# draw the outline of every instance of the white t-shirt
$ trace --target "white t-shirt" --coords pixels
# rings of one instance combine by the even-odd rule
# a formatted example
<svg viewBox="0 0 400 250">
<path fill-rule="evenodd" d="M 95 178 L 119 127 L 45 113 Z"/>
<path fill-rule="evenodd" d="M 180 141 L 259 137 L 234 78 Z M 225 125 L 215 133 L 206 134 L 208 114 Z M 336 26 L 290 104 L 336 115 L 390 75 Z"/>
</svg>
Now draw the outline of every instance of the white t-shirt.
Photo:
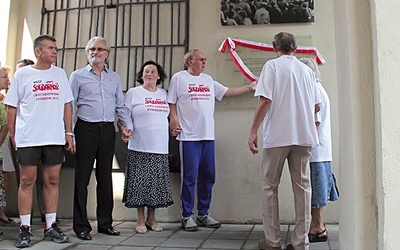
<svg viewBox="0 0 400 250">
<path fill-rule="evenodd" d="M 327 93 L 320 82 L 316 83 L 321 94 L 322 100 L 320 104 L 320 111 L 316 114 L 318 114 L 318 120 L 320 123 L 318 130 L 318 134 L 319 144 L 312 147 L 311 152 L 310 162 L 315 162 L 332 161 L 331 133 L 330 109 L 330 103 L 329 98 Z"/>
<path fill-rule="evenodd" d="M 258 83 L 255 96 L 262 96 L 272 101 L 270 108 L 265 116 L 263 125 L 264 129 L 263 144 L 263 148 L 270 148 L 294 145 L 307 146 L 318 144 L 317 133 L 314 120 L 315 104 L 321 103 L 321 98 L 316 83 L 314 74 L 310 68 L 293 56 L 282 55 L 278 58 L 268 61 L 263 68 Z"/>
<path fill-rule="evenodd" d="M 169 112 L 169 106 L 166 100 L 167 94 L 165 90 L 158 88 L 156 92 L 151 92 L 140 86 L 129 89 L 125 96 L 125 106 L 129 109 L 133 123 L 133 133 L 128 145 L 128 149 L 141 152 L 164 154 L 168 154 L 169 132 L 168 118 Z"/>
<path fill-rule="evenodd" d="M 52 65 L 48 70 L 39 70 L 35 69 L 31 66 L 27 66 L 20 69 L 15 73 L 12 79 L 12 83 L 5 99 L 4 103 L 17 108 L 15 139 L 17 147 L 25 147 L 51 145 L 65 145 L 64 104 L 70 102 L 74 99 L 73 98 L 66 74 L 64 70 Z"/>
<path fill-rule="evenodd" d="M 171 79 L 167 99 L 168 103 L 176 104 L 178 119 L 182 130 L 177 137 L 178 140 L 187 141 L 213 140 L 215 139 L 214 130 L 214 118 L 215 98 L 221 100 L 225 94 L 228 88 L 216 81 L 209 75 L 202 73 L 198 76 L 193 76 L 185 70 L 176 73 Z"/>
</svg>

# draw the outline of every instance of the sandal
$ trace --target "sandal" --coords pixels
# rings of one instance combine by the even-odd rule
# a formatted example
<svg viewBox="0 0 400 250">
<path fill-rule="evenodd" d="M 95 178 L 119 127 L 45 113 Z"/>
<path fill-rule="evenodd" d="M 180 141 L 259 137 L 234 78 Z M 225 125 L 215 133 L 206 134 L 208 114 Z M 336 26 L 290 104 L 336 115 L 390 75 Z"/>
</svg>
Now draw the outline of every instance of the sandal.
<svg viewBox="0 0 400 250">
<path fill-rule="evenodd" d="M 326 242 L 328 238 L 327 234 L 323 235 L 325 232 L 326 234 L 326 229 L 325 229 L 322 231 L 314 234 L 310 233 L 308 234 L 309 240 L 310 243 L 317 242 Z"/>
<path fill-rule="evenodd" d="M 0 225 L 8 226 L 12 226 L 13 225 L 16 223 L 14 219 L 8 217 L 6 220 L 0 217 Z"/>
<path fill-rule="evenodd" d="M 153 231 L 158 232 L 163 231 L 163 228 L 157 224 L 156 224 L 152 226 L 146 221 L 145 224 L 148 229 Z"/>
<path fill-rule="evenodd" d="M 146 226 L 137 226 L 136 228 L 136 232 L 140 234 L 144 234 L 148 231 L 147 230 Z"/>
</svg>

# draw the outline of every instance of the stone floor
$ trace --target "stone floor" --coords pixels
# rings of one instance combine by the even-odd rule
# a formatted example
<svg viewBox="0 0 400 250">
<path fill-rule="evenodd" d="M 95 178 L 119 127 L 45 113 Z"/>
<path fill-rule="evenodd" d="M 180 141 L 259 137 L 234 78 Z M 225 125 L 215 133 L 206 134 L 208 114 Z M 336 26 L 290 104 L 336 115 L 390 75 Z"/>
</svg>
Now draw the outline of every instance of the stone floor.
<svg viewBox="0 0 400 250">
<path fill-rule="evenodd" d="M 32 243 L 30 249 L 55 249 L 87 249 L 104 250 L 109 249 L 122 250 L 126 249 L 145 250 L 200 249 L 227 249 L 231 250 L 238 249 L 258 249 L 257 245 L 260 238 L 263 238 L 263 232 L 262 225 L 242 224 L 224 224 L 218 229 L 201 228 L 196 232 L 187 232 L 180 229 L 180 223 L 159 223 L 164 227 L 164 231 L 160 232 L 155 232 L 149 231 L 145 234 L 137 234 L 134 230 L 135 222 L 129 221 L 120 221 L 114 222 L 114 227 L 121 232 L 121 236 L 110 236 L 97 233 L 96 221 L 92 221 L 93 228 L 91 241 L 83 241 L 78 239 L 72 230 L 72 220 L 61 220 L 60 225 L 64 232 L 71 240 L 67 243 L 59 244 L 52 242 L 43 240 L 43 224 L 39 219 L 35 219 L 32 224 Z M 328 242 L 310 244 L 310 250 L 336 250 L 340 249 L 339 240 L 339 226 L 336 224 L 328 224 L 326 226 L 329 236 Z M 9 226 L 5 227 L 0 225 L 0 230 L 4 232 L 0 237 L 0 249 L 15 249 L 14 245 L 19 231 L 18 226 Z M 282 246 L 286 246 L 289 240 L 294 225 L 281 225 L 282 239 Z"/>
</svg>

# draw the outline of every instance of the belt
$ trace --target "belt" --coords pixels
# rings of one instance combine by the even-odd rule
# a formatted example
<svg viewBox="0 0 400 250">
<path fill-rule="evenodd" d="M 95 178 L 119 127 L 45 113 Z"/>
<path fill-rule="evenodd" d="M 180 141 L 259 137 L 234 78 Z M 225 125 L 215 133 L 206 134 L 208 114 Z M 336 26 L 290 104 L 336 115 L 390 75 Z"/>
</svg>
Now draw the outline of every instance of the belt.
<svg viewBox="0 0 400 250">
<path fill-rule="evenodd" d="M 88 124 L 97 126 L 102 127 L 107 126 L 114 125 L 114 122 L 88 122 L 83 120 L 79 118 L 78 117 L 78 122 L 82 122 Z"/>
</svg>

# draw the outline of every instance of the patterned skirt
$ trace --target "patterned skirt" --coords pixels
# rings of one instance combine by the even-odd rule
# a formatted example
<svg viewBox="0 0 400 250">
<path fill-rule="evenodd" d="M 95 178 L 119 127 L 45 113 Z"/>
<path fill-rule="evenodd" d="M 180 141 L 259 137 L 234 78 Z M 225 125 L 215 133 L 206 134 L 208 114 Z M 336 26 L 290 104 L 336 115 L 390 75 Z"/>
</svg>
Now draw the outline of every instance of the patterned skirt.
<svg viewBox="0 0 400 250">
<path fill-rule="evenodd" d="M 129 208 L 148 207 L 153 208 L 166 207 L 173 204 L 170 178 L 169 179 L 168 154 L 157 154 L 140 152 L 128 150 L 127 163 L 125 174 L 125 182 L 122 202 Z"/>
<path fill-rule="evenodd" d="M 6 200 L 4 186 L 4 177 L 2 168 L 1 159 L 0 162 L 0 208 L 4 208 L 6 205 Z"/>
</svg>

